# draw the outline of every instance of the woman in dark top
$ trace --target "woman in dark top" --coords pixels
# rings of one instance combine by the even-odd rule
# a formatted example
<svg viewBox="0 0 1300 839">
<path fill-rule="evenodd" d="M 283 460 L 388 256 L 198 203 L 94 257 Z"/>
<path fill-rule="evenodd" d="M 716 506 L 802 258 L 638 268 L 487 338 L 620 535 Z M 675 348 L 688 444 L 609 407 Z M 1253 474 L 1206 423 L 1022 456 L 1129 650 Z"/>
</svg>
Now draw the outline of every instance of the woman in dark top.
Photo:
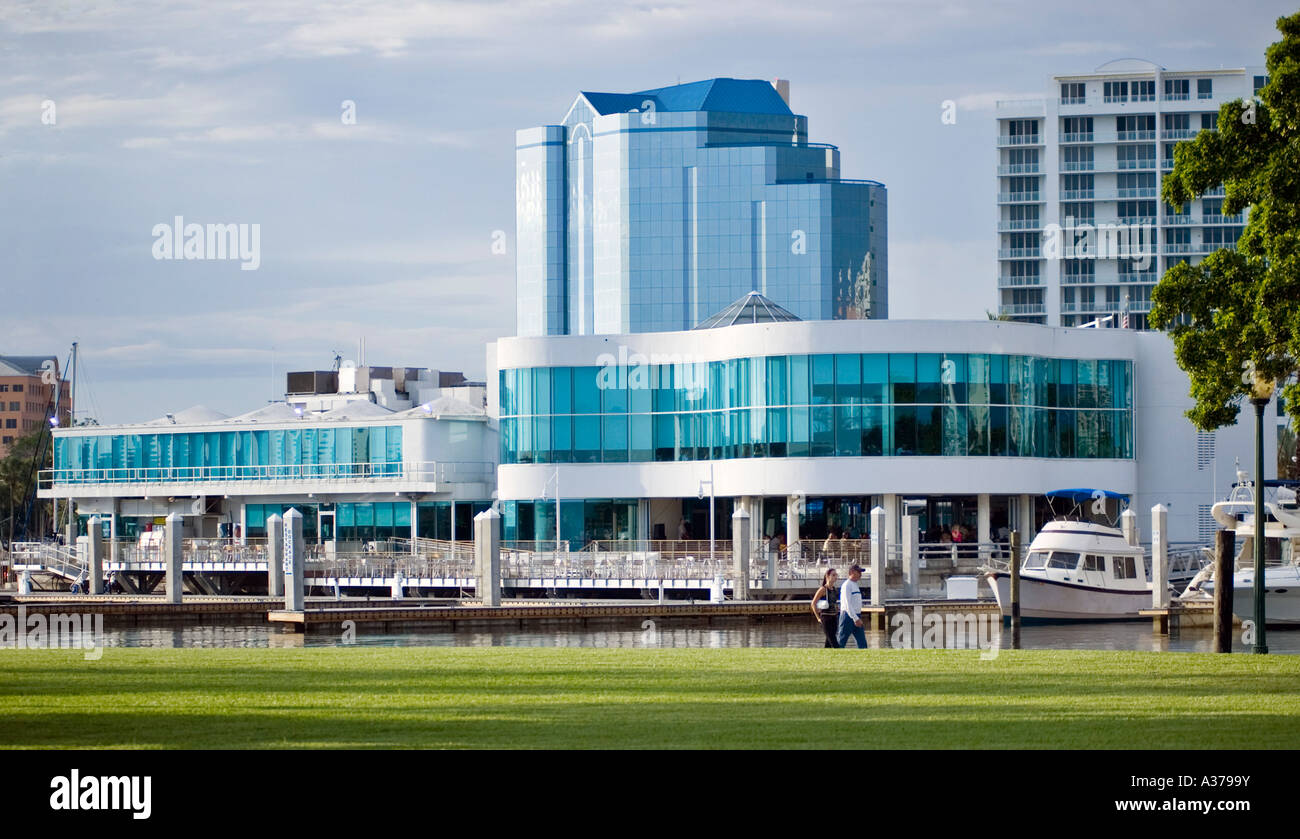
<svg viewBox="0 0 1300 839">
<path fill-rule="evenodd" d="M 824 575 L 822 584 L 812 599 L 811 608 L 815 618 L 822 626 L 825 636 L 825 648 L 840 648 L 838 641 L 839 600 L 838 575 L 835 569 L 829 569 Z"/>
</svg>

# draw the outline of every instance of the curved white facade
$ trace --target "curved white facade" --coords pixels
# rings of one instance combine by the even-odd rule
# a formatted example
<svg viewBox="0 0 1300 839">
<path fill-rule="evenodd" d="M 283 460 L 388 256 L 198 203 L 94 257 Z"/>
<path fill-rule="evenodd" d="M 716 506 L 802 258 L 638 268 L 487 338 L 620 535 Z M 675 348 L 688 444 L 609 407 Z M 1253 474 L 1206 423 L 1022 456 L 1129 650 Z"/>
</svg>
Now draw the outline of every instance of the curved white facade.
<svg viewBox="0 0 1300 839">
<path fill-rule="evenodd" d="M 874 496 L 895 518 L 899 496 L 980 496 L 981 535 L 988 534 L 987 496 L 1016 496 L 1013 526 L 1032 533 L 1030 498 L 1060 487 L 1095 487 L 1127 494 L 1139 513 L 1160 502 L 1168 507 L 1172 541 L 1196 541 L 1215 499 L 1224 495 L 1234 478 L 1233 458 L 1250 463 L 1254 437 L 1246 423 L 1200 436 L 1182 413 L 1191 406 L 1186 376 L 1174 364 L 1171 341 L 1164 334 L 1112 329 L 1073 329 L 994 321 L 838 321 L 749 324 L 693 331 L 592 336 L 519 337 L 503 339 L 488 348 L 489 414 L 496 419 L 510 415 L 502 412 L 502 371 L 544 368 L 604 367 L 614 358 L 621 365 L 715 362 L 777 356 L 898 353 L 983 354 L 1086 361 L 1107 360 L 1131 364 L 1131 457 L 1080 457 L 899 455 L 810 457 L 764 456 L 615 463 L 511 463 L 508 455 L 498 469 L 498 498 L 504 502 L 554 499 L 557 479 L 563 499 L 638 499 L 641 504 L 641 538 L 646 538 L 655 499 L 696 499 L 701 493 L 740 499 Z M 1267 451 L 1274 451 L 1275 438 L 1266 440 Z"/>
</svg>

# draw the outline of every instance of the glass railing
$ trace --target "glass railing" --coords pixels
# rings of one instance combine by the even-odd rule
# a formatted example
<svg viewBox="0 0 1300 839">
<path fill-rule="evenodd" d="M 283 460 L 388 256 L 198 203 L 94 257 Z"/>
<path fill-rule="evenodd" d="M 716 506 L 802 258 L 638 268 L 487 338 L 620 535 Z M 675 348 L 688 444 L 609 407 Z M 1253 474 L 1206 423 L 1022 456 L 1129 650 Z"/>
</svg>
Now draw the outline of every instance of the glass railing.
<svg viewBox="0 0 1300 839">
<path fill-rule="evenodd" d="M 1094 141 L 1094 132 L 1068 132 L 1061 135 L 1061 143 L 1088 143 Z"/>
<path fill-rule="evenodd" d="M 1086 96 L 1084 97 L 1063 97 L 1059 98 L 1059 104 L 1064 106 L 1079 105 L 1086 104 Z"/>
<path fill-rule="evenodd" d="M 1005 248 L 999 250 L 999 258 L 1004 259 L 1029 258 L 1039 258 L 1041 254 L 1041 248 L 1037 246 L 1032 247 L 1016 248 Z"/>
<path fill-rule="evenodd" d="M 1165 101 L 1186 101 L 1190 99 L 1189 93 L 1167 93 L 1163 96 Z"/>
<path fill-rule="evenodd" d="M 1082 200 L 1093 199 L 1095 196 L 1095 189 L 1078 189 L 1076 190 L 1062 190 L 1061 195 L 1061 200 Z"/>
<path fill-rule="evenodd" d="M 1006 164 L 998 166 L 998 175 L 1004 175 L 1027 174 L 1034 174 L 1040 172 L 1039 163 L 1019 163 L 1017 164 Z"/>
<path fill-rule="evenodd" d="M 1127 198 L 1155 197 L 1156 193 L 1156 187 L 1130 187 L 1128 188 L 1121 188 L 1117 189 L 1117 197 L 1122 199 Z"/>
<path fill-rule="evenodd" d="M 999 221 L 998 228 L 999 232 L 1006 232 L 1041 229 L 1044 223 L 1038 219 L 1019 219 L 1017 220 L 1003 220 Z"/>
<path fill-rule="evenodd" d="M 1140 159 L 1122 159 L 1117 161 L 1117 168 L 1121 170 L 1142 170 L 1155 168 L 1155 158 L 1142 158 Z"/>
<path fill-rule="evenodd" d="M 999 306 L 999 313 L 1007 315 L 1017 315 L 1040 314 L 1045 312 L 1045 304 L 1041 303 L 1031 303 L 1027 304 L 1004 304 Z"/>
<path fill-rule="evenodd" d="M 999 193 L 998 201 L 1002 203 L 1029 202 L 1036 202 L 1040 201 L 1040 193 L 1037 191 L 1026 191 L 1022 192 L 1009 192 Z"/>
<path fill-rule="evenodd" d="M 998 287 L 1014 287 L 1037 286 L 1043 285 L 1041 276 L 998 276 Z"/>
<path fill-rule="evenodd" d="M 69 467 L 41 470 L 40 487 L 44 489 L 73 484 L 140 484 L 147 485 L 237 482 L 263 482 L 338 481 L 342 482 L 402 480 L 409 481 L 476 482 L 488 479 L 492 472 L 492 464 L 487 462 L 389 462 L 255 465 L 245 466 L 86 468 Z"/>
<path fill-rule="evenodd" d="M 1117 131 L 1117 140 L 1122 141 L 1154 140 L 1155 136 L 1155 130 L 1132 130 L 1128 131 Z"/>
<path fill-rule="evenodd" d="M 1074 171 L 1092 171 L 1094 168 L 1094 161 L 1090 160 L 1084 161 L 1063 161 L 1061 165 L 1061 171 L 1069 172 Z"/>
<path fill-rule="evenodd" d="M 1199 132 L 1200 128 L 1178 128 L 1176 129 L 1166 129 L 1163 133 L 1162 138 L 1167 139 L 1179 140 L 1191 138 Z"/>
<path fill-rule="evenodd" d="M 999 146 L 1013 146 L 1036 145 L 1043 145 L 1039 135 L 1035 134 L 1027 135 L 999 135 L 998 142 Z"/>
</svg>

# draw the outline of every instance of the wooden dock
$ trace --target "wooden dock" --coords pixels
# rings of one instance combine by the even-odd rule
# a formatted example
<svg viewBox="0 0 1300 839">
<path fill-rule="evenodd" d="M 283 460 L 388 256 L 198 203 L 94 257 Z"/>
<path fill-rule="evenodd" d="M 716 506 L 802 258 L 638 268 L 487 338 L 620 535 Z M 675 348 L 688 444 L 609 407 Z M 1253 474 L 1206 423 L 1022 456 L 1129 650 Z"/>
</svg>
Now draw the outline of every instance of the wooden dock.
<svg viewBox="0 0 1300 839">
<path fill-rule="evenodd" d="M 295 631 L 306 631 L 313 628 L 336 627 L 346 621 L 389 626 L 408 624 L 441 624 L 453 628 L 458 624 L 512 623 L 522 627 L 541 622 L 580 622 L 605 619 L 739 619 L 794 618 L 810 616 L 809 603 L 803 600 L 793 601 L 749 600 L 718 603 L 669 601 L 573 602 L 514 602 L 495 607 L 467 605 L 445 606 L 322 605 L 299 611 L 275 610 L 268 614 L 268 620 Z M 878 606 L 865 606 L 862 613 L 865 624 L 874 629 L 887 628 L 890 615 L 901 611 L 911 615 L 919 608 L 925 614 L 998 612 L 994 601 L 910 600 Z"/>
</svg>

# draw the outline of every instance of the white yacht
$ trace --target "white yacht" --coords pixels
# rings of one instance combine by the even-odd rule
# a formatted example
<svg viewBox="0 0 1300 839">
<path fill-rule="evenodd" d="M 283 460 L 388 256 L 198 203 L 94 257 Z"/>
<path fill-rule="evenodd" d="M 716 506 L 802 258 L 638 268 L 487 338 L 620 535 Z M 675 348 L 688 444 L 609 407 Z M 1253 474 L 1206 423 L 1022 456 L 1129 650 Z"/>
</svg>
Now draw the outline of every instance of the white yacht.
<svg viewBox="0 0 1300 839">
<path fill-rule="evenodd" d="M 1139 618 L 1138 611 L 1152 606 L 1151 561 L 1141 546 L 1129 544 L 1121 529 L 1090 521 L 1061 519 L 1047 523 L 1032 541 L 1021 568 L 1021 618 L 1044 620 L 1118 620 Z M 1198 551 L 1169 552 L 1169 583 L 1173 591 L 1180 591 L 1199 571 L 1207 559 Z M 1010 615 L 1010 573 L 1006 568 L 991 568 L 985 573 L 1004 615 Z M 1093 490 L 1064 490 L 1048 494 L 1053 498 L 1072 498 L 1077 503 Z M 1113 493 L 1105 493 L 1106 498 L 1123 498 Z"/>
<path fill-rule="evenodd" d="M 1266 500 L 1264 506 L 1270 518 L 1265 522 L 1264 536 L 1268 540 L 1265 573 L 1265 615 L 1267 625 L 1300 625 L 1300 509 L 1296 505 L 1296 494 L 1293 488 L 1279 485 L 1274 501 Z M 1239 472 L 1239 480 L 1228 500 L 1216 503 L 1212 509 L 1215 518 L 1221 526 L 1236 533 L 1238 550 L 1233 581 L 1233 612 L 1241 620 L 1252 620 L 1254 615 L 1254 540 L 1256 532 L 1253 489 Z M 1208 570 L 1192 581 L 1182 596 L 1182 600 L 1212 598 L 1215 584 Z"/>
</svg>

